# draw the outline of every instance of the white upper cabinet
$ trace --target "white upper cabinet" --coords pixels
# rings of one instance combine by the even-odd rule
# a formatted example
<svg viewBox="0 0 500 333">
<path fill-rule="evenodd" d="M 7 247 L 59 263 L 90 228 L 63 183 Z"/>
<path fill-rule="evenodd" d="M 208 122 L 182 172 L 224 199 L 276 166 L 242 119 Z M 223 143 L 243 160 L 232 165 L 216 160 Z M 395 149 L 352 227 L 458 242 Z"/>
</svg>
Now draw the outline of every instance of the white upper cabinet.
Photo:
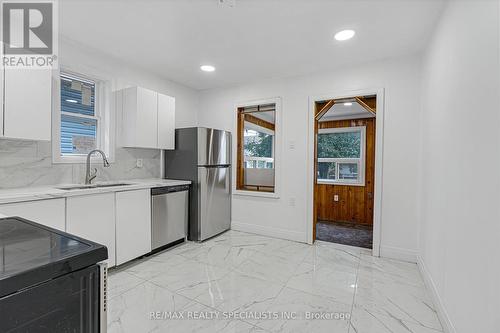
<svg viewBox="0 0 500 333">
<path fill-rule="evenodd" d="M 175 98 L 165 95 L 158 93 L 158 144 L 161 149 L 175 149 Z"/>
<path fill-rule="evenodd" d="M 51 140 L 51 101 L 52 71 L 48 69 L 6 69 L 3 73 L 4 77 L 3 102 L 4 100 L 3 125 L 3 136 L 7 138 L 11 138 L 33 140 Z"/>
<path fill-rule="evenodd" d="M 3 124 L 4 120 L 3 105 L 4 97 L 3 99 L 4 93 L 4 70 L 0 70 L 0 138 L 3 137 L 4 128 Z"/>
<path fill-rule="evenodd" d="M 118 122 L 119 144 L 124 147 L 166 149 L 174 149 L 175 119 L 175 98 L 168 96 L 140 87 L 131 87 L 116 92 L 116 102 L 118 118 Z"/>
</svg>

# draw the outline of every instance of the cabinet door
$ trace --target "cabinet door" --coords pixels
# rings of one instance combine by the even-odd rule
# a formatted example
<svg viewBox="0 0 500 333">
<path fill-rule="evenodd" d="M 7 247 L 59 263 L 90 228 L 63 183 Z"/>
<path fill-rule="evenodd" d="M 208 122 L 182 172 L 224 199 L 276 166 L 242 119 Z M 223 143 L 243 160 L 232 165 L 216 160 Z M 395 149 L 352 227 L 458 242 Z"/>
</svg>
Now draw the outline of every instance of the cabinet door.
<svg viewBox="0 0 500 333">
<path fill-rule="evenodd" d="M 105 193 L 99 194 L 82 196 L 68 197 L 66 204 L 66 231 L 75 235 L 95 242 L 106 246 L 108 250 L 108 265 L 111 267 L 115 265 L 115 193 Z"/>
<path fill-rule="evenodd" d="M 51 140 L 51 98 L 52 72 L 48 69 L 5 69 L 4 98 L 4 136 L 10 138 L 14 138 L 34 140 Z"/>
<path fill-rule="evenodd" d="M 3 97 L 4 95 L 4 69 L 0 69 L 0 138 L 4 136 L 4 131 L 3 133 L 4 125 L 3 127 L 4 111 L 3 113 L 4 107 L 3 103 L 4 99 Z"/>
<path fill-rule="evenodd" d="M 149 188 L 144 190 L 128 191 L 116 193 L 116 263 L 119 265 L 148 253 L 151 251 L 151 197 Z"/>
<path fill-rule="evenodd" d="M 157 112 L 157 93 L 150 90 L 138 87 L 137 90 L 137 104 L 136 127 L 136 147 L 153 148 L 157 148 L 157 119 L 158 121 Z"/>
<path fill-rule="evenodd" d="M 158 93 L 158 148 L 163 149 L 175 149 L 175 98 L 170 96 L 165 95 Z"/>
<path fill-rule="evenodd" d="M 0 205 L 0 212 L 5 215 L 10 216 L 17 216 L 63 231 L 65 231 L 65 199 L 61 198 L 62 199 L 53 199 L 16 203 Z"/>
</svg>

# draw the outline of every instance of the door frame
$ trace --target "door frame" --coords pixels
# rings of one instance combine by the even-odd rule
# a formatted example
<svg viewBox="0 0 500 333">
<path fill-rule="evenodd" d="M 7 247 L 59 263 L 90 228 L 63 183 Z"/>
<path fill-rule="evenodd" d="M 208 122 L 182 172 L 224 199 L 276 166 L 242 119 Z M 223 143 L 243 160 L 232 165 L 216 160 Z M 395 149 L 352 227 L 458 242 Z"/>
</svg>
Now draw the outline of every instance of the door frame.
<svg viewBox="0 0 500 333">
<path fill-rule="evenodd" d="M 307 187 L 306 210 L 306 241 L 310 244 L 314 243 L 313 235 L 314 221 L 314 172 L 315 168 L 314 161 L 314 153 L 315 133 L 314 129 L 315 103 L 319 101 L 334 99 L 350 98 L 356 96 L 376 95 L 376 122 L 375 157 L 374 199 L 373 230 L 373 242 L 372 255 L 378 257 L 380 254 L 382 211 L 383 175 L 383 165 L 384 115 L 384 88 L 373 88 L 368 89 L 345 91 L 341 91 L 329 94 L 309 97 L 307 148 Z"/>
</svg>

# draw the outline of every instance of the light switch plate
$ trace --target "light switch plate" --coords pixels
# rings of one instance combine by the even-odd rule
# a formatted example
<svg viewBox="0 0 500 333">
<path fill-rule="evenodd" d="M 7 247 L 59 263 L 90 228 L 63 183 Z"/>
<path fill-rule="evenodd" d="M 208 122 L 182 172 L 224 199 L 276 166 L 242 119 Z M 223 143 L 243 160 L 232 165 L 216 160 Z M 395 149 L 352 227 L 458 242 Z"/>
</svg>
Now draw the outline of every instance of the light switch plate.
<svg viewBox="0 0 500 333">
<path fill-rule="evenodd" d="M 334 201 L 337 202 L 339 201 L 339 195 L 334 195 Z"/>
<path fill-rule="evenodd" d="M 142 168 L 143 166 L 143 159 L 138 159 L 137 158 L 136 163 L 137 168 Z"/>
</svg>

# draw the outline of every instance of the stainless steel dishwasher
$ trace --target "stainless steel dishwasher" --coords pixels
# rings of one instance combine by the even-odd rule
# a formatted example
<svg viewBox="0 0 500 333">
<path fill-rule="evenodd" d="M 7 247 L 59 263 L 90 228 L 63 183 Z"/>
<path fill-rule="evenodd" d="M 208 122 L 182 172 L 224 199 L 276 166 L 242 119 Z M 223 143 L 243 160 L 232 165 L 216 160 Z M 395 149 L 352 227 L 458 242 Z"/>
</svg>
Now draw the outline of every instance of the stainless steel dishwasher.
<svg viewBox="0 0 500 333">
<path fill-rule="evenodd" d="M 151 188 L 152 206 L 152 251 L 157 250 L 176 243 L 184 241 L 187 235 L 188 219 L 188 209 L 189 185 L 183 185 L 179 186 L 175 186 Z"/>
</svg>

